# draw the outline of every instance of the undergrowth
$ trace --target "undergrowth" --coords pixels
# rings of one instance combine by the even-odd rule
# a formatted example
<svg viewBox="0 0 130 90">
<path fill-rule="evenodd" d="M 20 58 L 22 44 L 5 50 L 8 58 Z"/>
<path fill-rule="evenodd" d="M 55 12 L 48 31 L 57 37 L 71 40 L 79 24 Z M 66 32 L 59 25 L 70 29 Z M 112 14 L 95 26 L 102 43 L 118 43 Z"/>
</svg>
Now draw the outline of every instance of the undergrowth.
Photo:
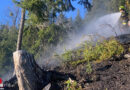
<svg viewBox="0 0 130 90">
<path fill-rule="evenodd" d="M 78 83 L 70 78 L 66 81 L 65 82 L 66 86 L 67 84 L 67 90 L 82 90 L 81 86 L 79 85 L 78 84 Z"/>
<path fill-rule="evenodd" d="M 102 60 L 107 60 L 114 56 L 120 56 L 120 54 L 124 52 L 124 47 L 114 38 L 110 38 L 109 40 L 97 41 L 96 43 L 90 42 L 86 42 L 82 48 L 76 50 L 70 51 L 72 50 L 67 51 L 63 54 L 62 54 L 61 58 L 66 62 L 68 62 L 72 65 L 76 65 L 82 63 L 87 63 L 93 61 L 97 63 L 104 61 Z"/>
<path fill-rule="evenodd" d="M 124 48 L 122 44 L 114 38 L 110 38 L 105 40 L 94 42 L 86 42 L 83 44 L 82 44 L 81 48 L 78 48 L 74 50 L 69 50 L 67 51 L 66 49 L 65 53 L 64 53 L 60 56 L 60 60 L 61 58 L 65 63 L 69 63 L 67 64 L 69 65 L 75 66 L 82 63 L 86 64 L 86 70 L 87 74 L 91 74 L 93 72 L 92 68 L 92 64 L 93 62 L 95 63 L 99 63 L 103 61 L 104 60 L 108 60 L 115 56 L 118 57 L 124 52 Z M 67 90 L 82 90 L 81 86 L 77 84 L 77 82 L 70 79 L 65 82 L 65 83 L 67 87 Z"/>
</svg>

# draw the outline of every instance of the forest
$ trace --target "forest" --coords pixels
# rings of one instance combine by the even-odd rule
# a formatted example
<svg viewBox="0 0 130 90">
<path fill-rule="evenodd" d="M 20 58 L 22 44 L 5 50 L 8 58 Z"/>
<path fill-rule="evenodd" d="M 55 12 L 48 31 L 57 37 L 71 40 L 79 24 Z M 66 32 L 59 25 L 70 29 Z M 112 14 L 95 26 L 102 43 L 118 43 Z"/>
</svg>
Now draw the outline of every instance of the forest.
<svg viewBox="0 0 130 90">
<path fill-rule="evenodd" d="M 77 4 L 83 5 L 85 10 L 86 10 L 84 17 L 81 16 L 80 8 L 76 9 L 77 13 L 76 17 L 75 18 L 71 17 L 66 17 L 64 13 L 70 11 L 74 11 L 76 7 L 72 5 L 73 0 L 72 1 L 68 0 L 23 0 L 19 1 L 15 0 L 11 0 L 16 6 L 9 11 L 8 12 L 9 16 L 8 19 L 10 19 L 9 24 L 8 22 L 0 25 L 0 77 L 4 77 L 7 73 L 8 72 L 13 71 L 14 67 L 13 54 L 14 51 L 19 50 L 24 50 L 33 55 L 37 63 L 38 62 L 44 62 L 39 59 L 43 58 L 47 58 L 53 56 L 55 56 L 50 59 L 53 59 L 58 58 L 58 62 L 60 60 L 64 62 L 64 66 L 66 63 L 70 65 L 70 69 L 72 66 L 73 68 L 77 65 L 86 64 L 87 69 L 85 70 L 88 74 L 92 72 L 93 72 L 91 62 L 91 60 L 99 63 L 103 60 L 109 59 L 114 56 L 118 56 L 125 52 L 125 50 L 123 46 L 119 42 L 112 38 L 111 37 L 108 41 L 104 41 L 100 44 L 94 46 L 96 47 L 91 46 L 90 43 L 82 46 L 82 44 L 80 49 L 72 50 L 67 50 L 65 49 L 64 44 L 70 40 L 73 35 L 78 35 L 78 33 L 82 32 L 86 26 L 86 24 L 89 24 L 95 17 L 95 19 L 103 16 L 109 14 L 119 12 L 119 8 L 121 5 L 126 7 L 128 12 L 128 16 L 130 19 L 130 1 L 128 0 L 94 0 L 90 1 L 86 0 L 79 0 Z M 22 38 L 21 45 L 19 48 L 17 45 L 18 36 L 20 27 L 21 25 L 20 20 L 20 16 L 21 18 L 23 13 L 25 18 L 23 26 L 23 33 Z M 76 86 L 72 84 L 73 85 L 67 86 L 69 90 L 82 90 L 81 88 L 83 88 L 80 85 Z M 65 52 L 60 54 L 55 52 L 57 46 L 63 46 L 64 48 L 60 48 Z M 69 85 L 69 81 L 70 80 L 66 81 L 67 85 Z M 52 68 L 48 66 L 47 66 L 47 68 Z M 105 90 L 110 90 L 106 88 Z M 82 89 L 84 90 L 88 90 L 86 89 Z M 50 53 L 53 52 L 55 53 Z M 40 64 L 43 65 L 45 64 Z M 67 74 L 67 69 L 66 72 Z"/>
</svg>

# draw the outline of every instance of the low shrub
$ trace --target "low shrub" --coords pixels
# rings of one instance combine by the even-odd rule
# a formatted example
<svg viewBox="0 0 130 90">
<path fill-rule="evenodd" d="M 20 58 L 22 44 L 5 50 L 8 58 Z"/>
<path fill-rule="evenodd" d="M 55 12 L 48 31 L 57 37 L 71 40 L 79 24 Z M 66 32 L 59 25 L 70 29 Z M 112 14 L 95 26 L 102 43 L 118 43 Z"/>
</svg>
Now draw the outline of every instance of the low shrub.
<svg viewBox="0 0 130 90">
<path fill-rule="evenodd" d="M 93 61 L 98 63 L 99 62 L 104 61 L 102 60 L 107 60 L 114 56 L 120 56 L 120 53 L 121 55 L 124 51 L 124 49 L 123 45 L 122 45 L 114 38 L 110 38 L 109 40 L 105 40 L 96 42 L 96 44 L 89 42 L 85 42 L 84 47 L 82 49 L 78 49 L 74 51 L 67 51 L 63 54 L 62 55 L 63 60 L 68 61 L 73 65 L 76 65 L 81 63 L 85 63 Z M 81 58 L 78 58 L 79 57 Z"/>
</svg>

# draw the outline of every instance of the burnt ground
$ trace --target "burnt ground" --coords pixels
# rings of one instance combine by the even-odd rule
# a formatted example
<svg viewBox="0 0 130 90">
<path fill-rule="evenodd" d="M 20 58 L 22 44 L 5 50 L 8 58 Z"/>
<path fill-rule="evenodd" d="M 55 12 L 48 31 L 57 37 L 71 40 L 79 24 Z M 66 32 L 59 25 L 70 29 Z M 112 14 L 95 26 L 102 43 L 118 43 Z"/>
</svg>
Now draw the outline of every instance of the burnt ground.
<svg viewBox="0 0 130 90">
<path fill-rule="evenodd" d="M 120 61 L 106 61 L 99 64 L 95 65 L 95 69 L 93 74 L 92 77 L 93 79 L 93 77 L 97 78 L 93 81 L 91 82 L 93 83 L 86 84 L 85 82 L 85 89 L 90 90 L 107 90 L 105 89 L 112 90 L 130 90 L 130 59 L 123 59 Z"/>
<path fill-rule="evenodd" d="M 126 50 L 125 53 L 119 57 L 114 57 L 108 60 L 106 60 L 100 63 L 93 63 L 92 66 L 92 73 L 90 74 L 89 75 L 86 71 L 86 64 L 81 64 L 74 67 L 73 67 L 68 64 L 61 67 L 55 68 L 56 71 L 61 72 L 69 73 L 74 76 L 75 76 L 76 79 L 75 79 L 79 86 L 80 85 L 82 88 L 82 90 L 130 90 L 130 58 L 124 58 L 124 54 L 125 55 L 128 53 L 128 49 L 130 45 L 129 43 L 130 39 L 130 35 L 123 35 L 119 37 L 116 37 L 122 41 Z M 62 82 L 58 85 L 64 90 L 66 90 L 63 82 Z M 55 88 L 51 89 L 54 90 L 54 89 Z M 64 89 L 63 88 L 64 86 Z"/>
<path fill-rule="evenodd" d="M 91 74 L 87 74 L 86 69 L 86 65 L 84 64 L 79 65 L 75 67 L 68 67 L 70 66 L 58 70 L 58 71 L 63 72 L 69 73 L 75 76 L 76 78 L 76 80 L 81 87 L 82 85 L 82 89 L 85 90 L 130 90 L 130 58 L 126 59 L 116 60 L 110 60 L 104 61 L 100 63 L 94 64 L 92 66 L 93 72 Z"/>
<path fill-rule="evenodd" d="M 92 71 L 89 75 L 86 71 L 87 68 L 85 63 L 84 63 L 74 66 L 67 64 L 65 64 L 61 66 L 54 68 L 53 71 L 51 68 L 49 71 L 47 70 L 46 72 L 50 72 L 51 69 L 52 71 L 51 73 L 55 73 L 54 74 L 57 78 L 59 74 L 60 78 L 62 78 L 62 76 L 66 78 L 66 76 L 71 78 L 71 79 L 76 81 L 78 86 L 80 86 L 83 88 L 78 90 L 130 90 L 130 58 L 125 58 L 126 54 L 130 53 L 129 51 L 128 51 L 130 47 L 130 42 L 129 44 L 130 38 L 130 34 L 126 34 L 128 35 L 122 35 L 117 37 L 118 41 L 119 39 L 121 43 L 122 43 L 125 48 L 125 52 L 121 55 L 118 57 L 112 57 L 111 59 L 102 61 L 103 62 L 97 63 L 91 63 Z M 50 80 L 50 83 L 42 90 L 68 90 L 64 82 L 65 82 L 66 79 L 62 80 L 58 80 L 53 78 L 51 79 L 55 79 L 51 82 Z M 7 87 L 8 88 L 4 90 L 18 90 L 17 80 L 15 76 L 13 81 L 11 78 L 10 81 L 13 82 L 15 83 L 11 84 L 12 85 L 14 85 L 13 88 Z M 78 89 L 70 89 L 72 90 L 76 90 Z M 15 87 L 16 85 L 16 89 L 14 89 Z M 8 80 L 7 83 L 8 84 Z M 10 82 L 9 83 L 10 84 Z"/>
</svg>

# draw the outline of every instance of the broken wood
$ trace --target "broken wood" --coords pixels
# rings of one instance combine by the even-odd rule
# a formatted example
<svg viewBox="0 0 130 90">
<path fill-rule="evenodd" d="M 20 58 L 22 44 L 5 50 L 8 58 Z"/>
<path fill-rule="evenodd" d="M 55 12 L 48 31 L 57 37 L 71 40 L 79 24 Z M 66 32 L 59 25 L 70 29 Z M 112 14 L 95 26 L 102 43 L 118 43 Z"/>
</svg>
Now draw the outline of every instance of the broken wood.
<svg viewBox="0 0 130 90">
<path fill-rule="evenodd" d="M 18 82 L 19 90 L 40 90 L 41 88 L 39 87 L 44 86 L 49 82 L 47 80 L 46 82 L 42 80 L 43 78 L 43 76 L 45 76 L 42 70 L 41 69 L 36 63 L 34 59 L 33 55 L 30 54 L 24 51 L 21 50 L 17 51 L 13 53 L 14 65 L 16 75 Z M 49 79 L 50 78 L 46 79 L 49 80 Z"/>
<path fill-rule="evenodd" d="M 63 81 L 61 80 L 66 80 L 70 77 L 72 76 L 68 74 L 63 74 L 58 72 L 52 71 L 45 71 L 38 66 L 34 59 L 33 55 L 30 54 L 25 51 L 21 50 L 18 51 L 14 52 L 13 55 L 14 61 L 14 65 L 15 73 L 16 75 L 12 77 L 9 81 L 5 81 L 4 84 L 5 90 L 37 90 L 41 90 L 50 83 L 52 82 Z M 19 89 L 18 88 L 19 86 Z"/>
</svg>

